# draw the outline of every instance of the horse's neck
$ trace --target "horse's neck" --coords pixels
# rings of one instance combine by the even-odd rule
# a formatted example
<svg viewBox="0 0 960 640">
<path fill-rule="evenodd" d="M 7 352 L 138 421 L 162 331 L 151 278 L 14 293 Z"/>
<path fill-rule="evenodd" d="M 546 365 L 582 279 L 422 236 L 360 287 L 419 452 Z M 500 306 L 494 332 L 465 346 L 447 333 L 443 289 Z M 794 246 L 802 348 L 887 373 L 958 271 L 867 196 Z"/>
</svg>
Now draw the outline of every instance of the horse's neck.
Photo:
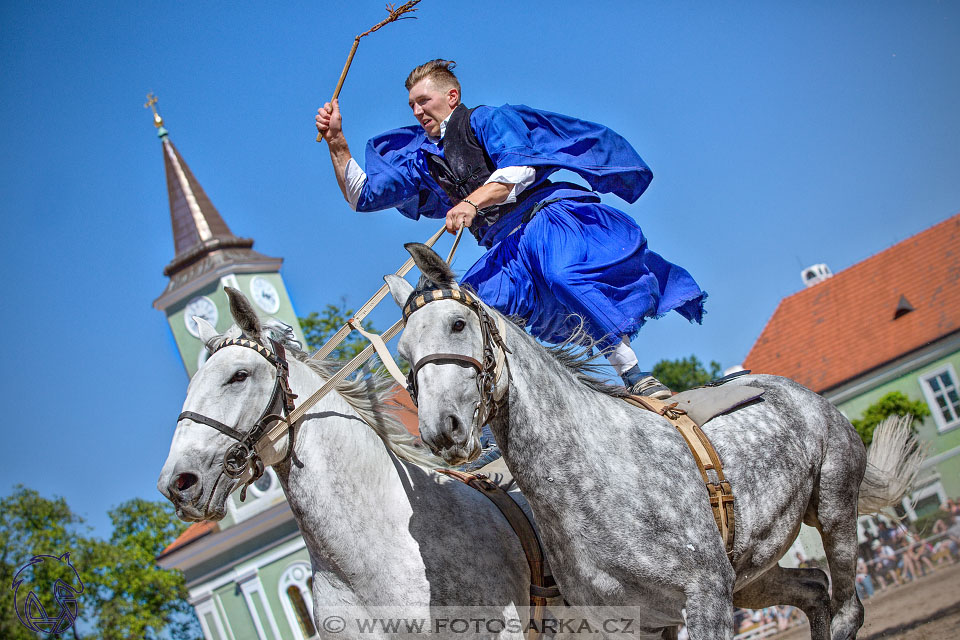
<svg viewBox="0 0 960 640">
<path fill-rule="evenodd" d="M 542 455 L 555 455 L 558 447 L 577 445 L 590 437 L 590 430 L 595 429 L 600 411 L 616 409 L 614 399 L 589 388 L 578 380 L 575 375 L 519 327 L 508 324 L 507 346 L 512 351 L 508 358 L 510 372 L 509 409 L 507 418 L 491 424 L 498 442 L 506 442 L 517 465 L 538 464 L 536 460 Z M 543 442 L 551 443 L 550 447 L 542 447 Z"/>
<path fill-rule="evenodd" d="M 311 554 L 349 589 L 356 587 L 351 581 L 370 574 L 367 565 L 378 563 L 415 562 L 415 558 L 400 558 L 400 554 L 411 555 L 403 535 L 412 510 L 402 479 L 405 468 L 387 449 L 384 443 L 374 432 L 338 394 L 333 391 L 309 411 L 296 432 L 294 454 L 287 462 L 274 466 Z M 291 385 L 300 398 L 306 398 L 322 384 L 323 379 L 301 363 L 291 364 Z"/>
</svg>

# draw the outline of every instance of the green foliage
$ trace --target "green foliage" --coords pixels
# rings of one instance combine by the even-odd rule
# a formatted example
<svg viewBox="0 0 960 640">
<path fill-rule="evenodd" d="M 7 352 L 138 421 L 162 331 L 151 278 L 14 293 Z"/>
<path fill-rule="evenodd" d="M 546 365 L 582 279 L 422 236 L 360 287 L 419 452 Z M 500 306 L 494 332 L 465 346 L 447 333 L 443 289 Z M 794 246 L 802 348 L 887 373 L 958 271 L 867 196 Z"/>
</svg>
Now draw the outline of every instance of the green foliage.
<svg viewBox="0 0 960 640">
<path fill-rule="evenodd" d="M 912 527 L 920 537 L 927 537 L 933 534 L 933 528 L 938 520 L 942 521 L 945 526 L 949 526 L 951 522 L 951 518 L 949 512 L 939 508 L 933 512 L 920 517 L 912 523 Z"/>
<path fill-rule="evenodd" d="M 45 499 L 35 491 L 18 484 L 12 494 L 0 500 L 0 638 L 7 640 L 34 640 L 38 636 L 20 623 L 14 607 L 14 591 L 10 588 L 17 571 L 37 555 L 59 556 L 69 552 L 71 561 L 85 585 L 87 579 L 83 570 L 87 549 L 86 540 L 79 531 L 84 520 L 72 512 L 63 498 Z M 56 578 L 63 578 L 73 587 L 76 579 L 68 580 L 56 562 L 44 562 L 31 570 L 34 584 L 52 584 Z M 53 599 L 52 589 L 33 589 L 48 614 L 60 609 Z M 27 593 L 32 586 L 25 583 Z"/>
<path fill-rule="evenodd" d="M 654 367 L 652 371 L 654 376 L 674 392 L 681 392 L 704 384 L 720 376 L 721 372 L 721 364 L 712 360 L 708 371 L 695 355 L 691 355 L 690 357 L 676 360 L 661 360 Z"/>
<path fill-rule="evenodd" d="M 91 593 L 97 631 L 103 640 L 131 638 L 160 638 L 164 629 L 172 626 L 179 627 L 175 637 L 197 637 L 198 629 L 190 630 L 190 621 L 196 628 L 196 619 L 186 599 L 188 594 L 182 573 L 163 569 L 156 565 L 154 558 L 185 529 L 186 525 L 178 520 L 171 504 L 132 498 L 108 512 L 114 527 L 109 542 L 96 541 L 92 546 L 90 567 L 96 576 Z"/>
<path fill-rule="evenodd" d="M 865 410 L 861 418 L 852 420 L 852 423 L 866 446 L 872 442 L 874 430 L 885 418 L 894 415 L 902 416 L 913 415 L 916 420 L 921 421 L 930 415 L 930 409 L 924 401 L 912 401 L 904 394 L 898 391 L 893 391 L 885 395 Z"/>
<path fill-rule="evenodd" d="M 153 640 L 161 637 L 200 638 L 200 630 L 196 617 L 186 600 L 187 593 L 182 572 L 159 569 L 154 559 L 186 526 L 176 518 L 169 504 L 136 499 L 125 502 L 109 512 L 114 528 L 110 539 L 106 541 L 90 537 L 82 519 L 72 512 L 63 498 L 48 499 L 19 484 L 10 495 L 0 500 L 0 584 L 5 585 L 0 591 L 0 639 L 35 640 L 36 634 L 20 624 L 14 609 L 14 592 L 9 588 L 16 572 L 36 555 L 60 556 L 67 553 L 83 584 L 79 612 L 86 630 L 83 637 L 92 637 L 90 629 L 102 640 L 137 637 Z M 61 563 L 45 561 L 32 567 L 34 589 L 48 613 L 59 610 L 47 588 L 63 569 Z M 75 579 L 65 581 L 72 585 Z"/>
<path fill-rule="evenodd" d="M 354 314 L 355 310 L 348 308 L 342 299 L 339 305 L 327 304 L 321 312 L 312 312 L 305 317 L 298 318 L 306 340 L 308 348 L 313 351 L 317 350 L 325 344 Z M 358 354 L 369 344 L 361 335 L 354 331 L 333 351 L 329 357 L 334 360 L 348 361 Z M 364 320 L 361 324 L 366 331 L 375 331 L 369 320 Z"/>
<path fill-rule="evenodd" d="M 347 307 L 345 301 L 341 300 L 339 305 L 327 304 L 321 312 L 311 312 L 305 317 L 298 318 L 306 340 L 308 349 L 314 352 L 322 347 L 354 314 L 355 310 Z M 331 352 L 329 359 L 346 362 L 353 358 L 369 345 L 368 341 L 357 332 L 353 330 L 340 345 Z M 364 320 L 361 324 L 365 331 L 372 332 L 377 332 L 370 320 Z M 378 357 L 374 356 L 369 362 L 369 366 L 374 369 L 382 366 Z M 409 370 L 409 365 L 398 358 L 397 363 L 405 374 Z"/>
</svg>

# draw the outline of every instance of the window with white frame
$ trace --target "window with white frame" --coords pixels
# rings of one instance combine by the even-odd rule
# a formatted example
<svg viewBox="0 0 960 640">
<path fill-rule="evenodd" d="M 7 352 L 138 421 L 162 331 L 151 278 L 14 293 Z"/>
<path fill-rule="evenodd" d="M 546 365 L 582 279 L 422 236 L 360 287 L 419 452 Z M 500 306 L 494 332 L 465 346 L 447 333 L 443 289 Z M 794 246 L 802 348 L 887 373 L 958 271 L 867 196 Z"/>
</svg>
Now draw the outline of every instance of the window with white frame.
<svg viewBox="0 0 960 640">
<path fill-rule="evenodd" d="M 960 426 L 960 388 L 958 388 L 956 372 L 950 363 L 945 366 L 920 376 L 921 386 L 939 431 L 945 430 Z"/>
<path fill-rule="evenodd" d="M 299 562 L 290 566 L 281 577 L 279 583 L 279 595 L 285 615 L 296 640 L 307 640 L 318 637 L 313 621 L 312 600 L 312 574 L 309 563 Z"/>
</svg>

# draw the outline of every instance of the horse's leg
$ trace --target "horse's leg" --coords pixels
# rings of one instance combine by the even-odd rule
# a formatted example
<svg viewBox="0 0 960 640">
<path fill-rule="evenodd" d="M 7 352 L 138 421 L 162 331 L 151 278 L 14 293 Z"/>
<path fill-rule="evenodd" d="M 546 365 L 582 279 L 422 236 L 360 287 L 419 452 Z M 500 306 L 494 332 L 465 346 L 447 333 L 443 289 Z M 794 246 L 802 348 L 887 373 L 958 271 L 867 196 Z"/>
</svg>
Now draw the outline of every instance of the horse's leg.
<svg viewBox="0 0 960 640">
<path fill-rule="evenodd" d="M 845 640 L 854 638 L 864 621 L 864 610 L 856 591 L 855 585 L 857 550 L 856 513 L 856 497 L 854 494 L 852 511 L 843 518 L 838 518 L 834 522 L 823 517 L 824 506 L 822 499 L 819 511 L 820 517 L 820 531 L 830 571 L 832 596 L 831 603 L 832 619 L 831 630 L 833 640 Z"/>
<path fill-rule="evenodd" d="M 734 595 L 733 600 L 734 605 L 741 608 L 758 609 L 770 606 L 786 604 L 801 609 L 806 615 L 810 624 L 812 640 L 830 640 L 830 600 L 827 576 L 822 570 L 813 568 L 791 569 L 776 565 Z"/>
<path fill-rule="evenodd" d="M 687 591 L 686 608 L 686 624 L 690 640 L 732 639 L 734 634 L 732 598 L 732 582 L 702 579 L 691 585 Z"/>
<path fill-rule="evenodd" d="M 858 548 L 857 529 L 857 507 L 859 486 L 865 462 L 859 440 L 848 427 L 843 432 L 856 442 L 848 444 L 840 437 L 834 439 L 821 466 L 815 524 L 820 532 L 830 572 L 832 597 L 831 602 L 831 637 L 835 640 L 847 640 L 855 637 L 864 620 L 864 610 L 855 588 L 856 565 Z"/>
</svg>

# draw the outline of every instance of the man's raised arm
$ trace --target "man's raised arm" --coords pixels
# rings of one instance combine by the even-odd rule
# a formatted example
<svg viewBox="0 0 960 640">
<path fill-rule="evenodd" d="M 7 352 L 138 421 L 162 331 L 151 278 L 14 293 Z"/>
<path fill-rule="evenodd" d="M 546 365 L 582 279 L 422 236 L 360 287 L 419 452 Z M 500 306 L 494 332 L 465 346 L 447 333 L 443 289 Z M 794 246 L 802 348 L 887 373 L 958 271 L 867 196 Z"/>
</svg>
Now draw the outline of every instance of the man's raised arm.
<svg viewBox="0 0 960 640">
<path fill-rule="evenodd" d="M 332 163 L 338 184 L 345 199 L 355 211 L 361 191 L 366 180 L 366 175 L 352 156 L 348 144 L 342 131 L 342 120 L 337 99 L 331 103 L 329 102 L 319 109 L 315 119 L 317 129 L 327 143 Z"/>
</svg>

